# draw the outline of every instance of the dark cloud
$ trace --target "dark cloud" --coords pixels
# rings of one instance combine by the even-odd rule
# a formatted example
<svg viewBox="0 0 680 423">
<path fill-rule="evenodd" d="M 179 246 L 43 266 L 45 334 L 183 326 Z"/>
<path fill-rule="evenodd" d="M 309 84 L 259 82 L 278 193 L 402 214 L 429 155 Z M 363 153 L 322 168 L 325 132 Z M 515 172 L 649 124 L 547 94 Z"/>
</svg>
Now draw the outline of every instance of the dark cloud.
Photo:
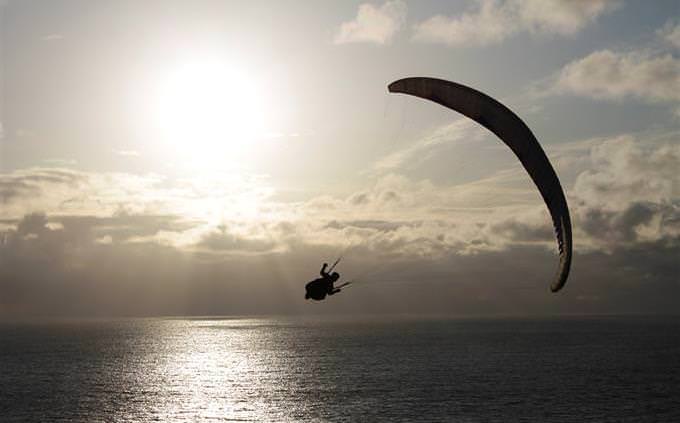
<svg viewBox="0 0 680 423">
<path fill-rule="evenodd" d="M 6 203 L 23 196 L 39 196 L 49 185 L 65 185 L 75 187 L 79 184 L 87 181 L 86 175 L 73 171 L 62 169 L 47 169 L 35 168 L 21 173 L 5 174 L 0 174 L 0 201 Z"/>
<path fill-rule="evenodd" d="M 0 178 L 0 202 L 5 203 L 12 201 L 16 198 L 26 195 L 37 195 L 41 192 L 40 188 L 27 182 L 22 180 L 6 179 Z"/>
<path fill-rule="evenodd" d="M 0 306 L 4 313 L 99 314 L 176 314 L 293 313 L 316 312 L 349 313 L 398 312 L 407 313 L 495 314 L 653 312 L 673 311 L 680 288 L 677 259 L 680 248 L 680 238 L 617 247 L 610 252 L 593 251 L 576 253 L 572 277 L 564 292 L 558 295 L 550 294 L 547 285 L 555 264 L 555 254 L 543 246 L 517 245 L 500 251 L 482 250 L 474 254 L 457 254 L 450 250 L 437 257 L 424 254 L 409 257 L 381 255 L 379 248 L 390 251 L 389 238 L 372 246 L 358 246 L 348 251 L 340 270 L 345 277 L 362 276 L 356 287 L 321 307 L 305 302 L 301 294 L 305 282 L 315 277 L 321 261 L 337 255 L 337 248 L 298 243 L 283 252 L 264 252 L 272 245 L 255 243 L 232 236 L 226 227 L 202 239 L 217 249 L 259 251 L 257 255 L 222 256 L 220 260 L 203 261 L 198 253 L 152 243 L 97 243 L 98 232 L 91 229 L 104 220 L 74 217 L 53 219 L 45 215 L 31 214 L 19 222 L 16 229 L 5 233 L 6 242 L 0 246 Z M 449 248 L 444 241 L 417 239 L 413 243 L 424 249 Z M 169 224 L 160 216 L 157 228 Z M 53 228 L 55 222 L 63 222 L 63 227 Z M 120 218 L 118 225 L 126 224 L 126 218 Z"/>
<path fill-rule="evenodd" d="M 72 216 L 62 228 L 50 229 L 49 224 L 55 223 L 40 213 L 27 216 L 19 222 L 17 230 L 6 231 L 5 241 L 0 247 L 0 314 L 24 313 L 35 314 L 85 315 L 130 314 L 140 315 L 226 312 L 230 307 L 245 312 L 243 295 L 251 296 L 254 303 L 270 304 L 261 291 L 274 282 L 262 276 L 272 270 L 267 266 L 254 266 L 250 271 L 250 275 L 258 275 L 259 285 L 249 286 L 250 279 L 242 261 L 202 262 L 192 253 L 154 243 L 98 243 L 93 223 L 102 222 L 88 217 L 81 219 Z"/>
<path fill-rule="evenodd" d="M 46 183 L 64 184 L 74 186 L 81 182 L 87 180 L 87 175 L 74 171 L 63 169 L 42 169 L 38 168 L 31 173 L 16 177 L 15 179 L 32 182 L 37 184 Z"/>
<path fill-rule="evenodd" d="M 522 222 L 512 218 L 490 226 L 491 231 L 513 241 L 520 242 L 524 241 L 529 242 L 544 242 L 553 241 L 555 237 L 553 229 L 548 222 L 541 224 Z"/>
<path fill-rule="evenodd" d="M 44 214 L 40 213 L 34 213 L 27 215 L 18 223 L 17 228 L 17 234 L 21 236 L 34 235 L 39 235 L 43 233 L 48 230 L 47 225 L 47 218 Z"/>
<path fill-rule="evenodd" d="M 63 225 L 68 232 L 97 237 L 110 236 L 114 242 L 123 242 L 133 238 L 153 235 L 162 231 L 179 232 L 187 230 L 201 223 L 197 221 L 190 220 L 174 215 L 133 215 L 122 212 L 109 217 L 91 216 L 54 216 L 52 220 Z"/>
<path fill-rule="evenodd" d="M 348 199 L 349 203 L 356 206 L 369 204 L 371 200 L 369 194 L 365 193 L 358 193 L 353 195 Z"/>
<path fill-rule="evenodd" d="M 665 226 L 672 225 L 680 216 L 678 210 L 674 207 L 645 202 L 634 202 L 621 211 L 612 211 L 595 208 L 587 208 L 579 213 L 579 227 L 592 237 L 602 241 L 607 241 L 611 243 L 627 243 L 639 241 L 642 236 L 638 230 L 643 227 L 652 223 L 658 216 L 659 224 Z"/>
<path fill-rule="evenodd" d="M 628 136 L 611 139 L 594 146 L 590 152 L 593 167 L 579 175 L 572 190 L 574 226 L 588 237 L 588 243 L 608 251 L 618 248 L 623 244 L 630 246 L 647 242 L 670 242 L 680 236 L 680 229 L 677 223 L 680 218 L 680 168 L 680 145 L 645 146 Z"/>
</svg>

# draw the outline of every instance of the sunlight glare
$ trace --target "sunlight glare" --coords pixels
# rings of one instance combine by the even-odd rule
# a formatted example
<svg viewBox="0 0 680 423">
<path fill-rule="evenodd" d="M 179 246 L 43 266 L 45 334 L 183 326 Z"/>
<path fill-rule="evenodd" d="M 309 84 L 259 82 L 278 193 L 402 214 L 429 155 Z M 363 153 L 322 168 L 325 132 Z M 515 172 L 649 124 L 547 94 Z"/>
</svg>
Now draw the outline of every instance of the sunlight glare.
<svg viewBox="0 0 680 423">
<path fill-rule="evenodd" d="M 256 148 L 258 138 L 266 131 L 265 122 L 266 114 L 261 87 L 251 75 L 232 66 L 217 62 L 196 62 L 184 64 L 170 71 L 160 80 L 155 111 L 155 122 L 165 146 L 184 159 L 195 161 L 200 165 L 207 166 L 214 162 L 237 160 Z"/>
</svg>

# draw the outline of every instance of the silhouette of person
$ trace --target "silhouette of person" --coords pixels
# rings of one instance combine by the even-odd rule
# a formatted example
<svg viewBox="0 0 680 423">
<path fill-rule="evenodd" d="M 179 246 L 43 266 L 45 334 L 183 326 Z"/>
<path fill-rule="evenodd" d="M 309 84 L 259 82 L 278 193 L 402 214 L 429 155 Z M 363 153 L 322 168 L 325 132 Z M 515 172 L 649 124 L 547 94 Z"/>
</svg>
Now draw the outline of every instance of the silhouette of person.
<svg viewBox="0 0 680 423">
<path fill-rule="evenodd" d="M 306 284 L 305 288 L 306 290 L 305 299 L 311 298 L 318 301 L 323 300 L 328 295 L 332 295 L 342 290 L 338 288 L 335 288 L 333 284 L 341 277 L 338 272 L 327 273 L 328 264 L 324 263 L 320 272 L 321 278 L 318 278 Z"/>
</svg>

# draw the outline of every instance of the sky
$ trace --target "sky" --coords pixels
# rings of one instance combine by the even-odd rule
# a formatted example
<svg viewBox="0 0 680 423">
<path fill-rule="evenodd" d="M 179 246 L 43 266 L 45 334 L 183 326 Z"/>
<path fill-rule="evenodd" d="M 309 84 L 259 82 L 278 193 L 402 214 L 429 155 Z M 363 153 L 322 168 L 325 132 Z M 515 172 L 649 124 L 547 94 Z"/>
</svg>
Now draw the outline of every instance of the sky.
<svg viewBox="0 0 680 423">
<path fill-rule="evenodd" d="M 648 2 L 615 0 L 315 1 L 160 1 L 0 0 L 0 318 L 31 316 L 346 314 L 546 315 L 677 312 L 680 283 L 680 6 L 676 0 Z M 387 83 L 406 76 L 434 76 L 471 86 L 500 100 L 527 122 L 548 155 L 566 192 L 574 229 L 574 257 L 568 285 L 556 295 L 548 290 L 558 260 L 549 215 L 534 185 L 510 150 L 484 128 L 436 104 L 387 92 Z M 341 279 L 357 279 L 354 285 L 323 303 L 304 301 L 304 284 L 317 276 L 320 265 L 342 256 Z"/>
</svg>

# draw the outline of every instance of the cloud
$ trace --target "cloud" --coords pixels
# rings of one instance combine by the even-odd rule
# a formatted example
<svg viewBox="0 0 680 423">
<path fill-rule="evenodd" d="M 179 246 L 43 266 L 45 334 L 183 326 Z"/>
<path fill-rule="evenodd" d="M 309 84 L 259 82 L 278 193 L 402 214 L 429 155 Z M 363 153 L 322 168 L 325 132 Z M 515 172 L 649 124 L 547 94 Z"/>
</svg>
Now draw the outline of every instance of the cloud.
<svg viewBox="0 0 680 423">
<path fill-rule="evenodd" d="M 607 138 L 597 138 L 560 145 L 547 150 L 562 179 L 571 207 L 578 248 L 611 251 L 618 247 L 644 242 L 661 242 L 676 239 L 680 233 L 680 172 L 680 152 L 677 133 L 640 137 L 630 134 Z M 553 249 L 549 219 L 535 189 L 520 166 L 513 160 L 514 166 L 498 171 L 489 171 L 491 176 L 452 186 L 417 185 L 403 177 L 391 176 L 372 190 L 357 193 L 351 199 L 364 210 L 380 210 L 384 217 L 392 209 L 394 215 L 413 219 L 434 220 L 451 223 L 447 237 L 457 233 L 459 243 L 446 246 L 452 251 L 465 252 L 504 249 L 519 242 L 539 242 Z M 433 152 L 441 149 L 442 143 L 426 139 L 389 157 L 407 158 L 411 153 L 421 157 L 434 157 Z M 389 204 L 379 201 L 387 186 L 398 195 L 398 200 Z M 464 222 L 468 229 L 464 232 L 453 224 L 456 220 Z M 430 162 L 424 160 L 419 166 L 431 166 Z M 450 138 L 432 137 L 436 140 L 446 140 Z M 414 162 L 413 157 L 402 163 Z"/>
<path fill-rule="evenodd" d="M 513 194 L 495 195 L 504 188 L 493 188 L 490 182 L 477 185 L 472 183 L 459 186 L 437 186 L 427 180 L 414 180 L 400 175 L 391 174 L 380 177 L 372 186 L 351 195 L 331 209 L 305 209 L 303 221 L 308 222 L 315 218 L 320 225 L 310 229 L 302 241 L 309 243 L 324 243 L 328 245 L 352 246 L 354 254 L 406 259 L 417 257 L 433 260 L 451 254 L 465 255 L 505 249 L 512 241 L 514 234 L 509 230 L 501 234 L 494 225 L 501 224 L 511 217 L 519 222 L 528 222 L 526 228 L 540 226 L 536 232 L 551 233 L 547 212 L 541 208 L 536 212 L 537 201 L 518 207 L 515 201 L 506 201 L 507 196 L 517 197 Z M 475 197 L 486 197 L 486 203 L 492 196 L 494 205 L 478 207 Z M 537 239 L 521 239 L 522 243 L 536 243 Z M 539 241 L 544 243 L 553 241 L 550 236 Z"/>
<path fill-rule="evenodd" d="M 460 47 L 484 46 L 499 43 L 508 38 L 521 32 L 544 34 L 573 35 L 605 13 L 615 9 L 618 5 L 618 1 L 602 0 L 574 1 L 554 0 L 478 0 L 476 10 L 456 16 L 437 15 L 415 25 L 413 38 L 418 41 L 444 44 Z"/>
<path fill-rule="evenodd" d="M 540 82 L 532 89 L 537 97 L 549 95 L 574 95 L 604 101 L 622 101 L 633 99 L 655 104 L 666 104 L 670 106 L 669 114 L 676 119 L 678 115 L 680 96 L 680 61 L 668 46 L 678 48 L 675 39 L 679 33 L 678 26 L 671 20 L 655 32 L 662 42 L 656 39 L 651 47 L 633 49 L 626 51 L 600 50 L 566 64 L 562 69 L 552 76 Z"/>
<path fill-rule="evenodd" d="M 505 220 L 484 216 L 464 221 L 433 219 L 427 216 L 420 220 L 334 220 L 307 233 L 308 220 L 278 224 L 278 231 L 296 239 L 286 251 L 268 251 L 269 245 L 247 237 L 236 224 L 214 230 L 213 235 L 203 238 L 213 250 L 244 250 L 242 243 L 255 254 L 223 255 L 221 260 L 207 260 L 199 253 L 153 242 L 127 243 L 114 234 L 127 228 L 144 228 L 153 221 L 163 222 L 165 218 L 145 217 L 146 223 L 121 215 L 118 220 L 96 219 L 76 216 L 66 219 L 37 214 L 26 215 L 15 228 L 4 232 L 0 246 L 0 314 L 113 315 L 296 313 L 318 312 L 318 308 L 311 310 L 300 295 L 305 282 L 315 277 L 320 261 L 338 254 L 337 242 L 353 238 L 339 271 L 346 277 L 364 276 L 356 289 L 361 291 L 324 306 L 323 310 L 336 313 L 397 312 L 496 314 L 500 313 L 537 314 L 605 312 L 673 311 L 676 303 L 664 299 L 677 297 L 677 266 L 678 242 L 643 240 L 632 237 L 625 243 L 612 241 L 610 251 L 577 249 L 572 278 L 556 302 L 546 287 L 556 261 L 553 244 L 548 248 L 543 239 L 551 237 L 549 225 L 539 222 L 548 216 L 517 213 Z M 646 205 L 624 219 L 604 220 L 607 225 L 617 221 L 622 229 L 652 221 L 654 210 Z M 328 240 L 336 239 L 336 245 L 317 242 L 328 231 Z M 177 230 L 168 220 L 157 226 Z M 54 226 L 54 218 L 64 223 Z M 497 246 L 502 238 L 508 244 Z M 477 247 L 466 251 L 465 245 Z"/>
<path fill-rule="evenodd" d="M 89 173 L 66 168 L 36 168 L 21 169 L 8 173 L 0 174 L 0 199 L 3 203 L 3 215 L 8 218 L 16 218 L 35 211 L 41 211 L 51 214 L 110 215 L 121 208 L 125 208 L 129 210 L 150 209 L 158 205 L 158 198 L 148 195 L 162 179 L 157 175 L 136 175 L 121 173 Z M 156 189 L 155 194 L 161 193 L 170 194 Z"/>
<path fill-rule="evenodd" d="M 328 312 L 419 312 L 456 310 L 474 314 L 495 313 L 614 312 L 673 310 L 677 305 L 666 299 L 677 298 L 677 255 L 680 251 L 680 156 L 677 133 L 656 139 L 631 134 L 575 142 L 548 152 L 553 158 L 581 163 L 573 182 L 566 183 L 575 233 L 575 256 L 572 276 L 557 305 L 546 287 L 558 259 L 549 216 L 539 195 L 528 180 L 515 180 L 512 191 L 502 176 L 456 185 L 436 184 L 428 180 L 387 173 L 347 197 L 322 196 L 299 202 L 277 202 L 255 183 L 245 192 L 204 181 L 33 168 L 2 176 L 18 193 L 7 201 L 13 207 L 28 205 L 26 197 L 39 197 L 34 203 L 50 206 L 45 213 L 26 208 L 21 216 L 4 215 L 0 229 L 0 314 L 5 313 L 150 314 L 300 313 L 310 311 L 300 294 L 304 282 L 315 277 L 319 262 L 344 253 L 341 272 L 346 278 L 365 276 L 361 293 L 324 307 Z M 199 219 L 193 210 L 210 205 L 215 212 L 246 197 L 253 208 L 220 215 L 220 219 Z M 83 198 L 62 206 L 79 189 L 103 204 L 99 209 Z"/>
<path fill-rule="evenodd" d="M 10 174 L 0 174 L 0 203 L 2 203 L 4 208 L 3 213 L 4 217 L 11 217 L 12 213 L 11 204 L 21 200 L 31 201 L 43 196 L 44 190 L 69 188 L 67 189 L 77 189 L 85 180 L 84 174 L 66 169 L 46 168 L 35 168 L 31 170 L 22 170 L 16 171 Z M 19 215 L 23 215 L 27 210 L 23 209 L 19 211 Z"/>
<path fill-rule="evenodd" d="M 667 144 L 647 149 L 631 136 L 620 136 L 603 142 L 591 149 L 590 156 L 592 168 L 581 173 L 577 178 L 572 191 L 575 202 L 575 217 L 581 229 L 588 235 L 588 243 L 601 249 L 608 250 L 625 245 L 647 242 L 676 242 L 680 234 L 680 175 L 677 171 L 680 167 L 680 144 Z"/>
<path fill-rule="evenodd" d="M 376 6 L 369 3 L 365 3 L 360 5 L 355 19 L 344 23 L 340 27 L 333 41 L 337 44 L 354 43 L 366 43 L 385 44 L 390 42 L 397 32 L 402 26 L 405 20 L 407 11 L 406 5 L 402 0 L 386 1 L 382 6 Z"/>
<path fill-rule="evenodd" d="M 614 52 L 610 50 L 600 50 L 567 64 L 558 74 L 553 90 L 557 93 L 568 93 L 597 99 L 618 100 L 631 97 L 651 102 L 674 101 L 680 101 L 680 61 L 670 54 L 655 55 L 650 52 L 636 51 L 625 53 Z"/>
<path fill-rule="evenodd" d="M 153 173 L 146 174 L 87 172 L 64 168 L 41 168 L 35 167 L 0 174 L 0 199 L 3 203 L 3 217 L 17 219 L 28 213 L 39 211 L 52 215 L 77 215 L 110 216 L 116 213 L 165 215 L 174 214 L 205 220 L 217 221 L 248 213 L 261 213 L 264 217 L 269 212 L 259 207 L 267 197 L 271 195 L 271 190 L 259 176 L 237 175 L 224 173 L 208 174 L 184 179 L 170 178 Z M 228 203 L 231 207 L 217 207 Z M 222 214 L 216 216 L 216 209 Z"/>
<path fill-rule="evenodd" d="M 604 207 L 621 209 L 630 203 L 631 199 L 656 203 L 667 202 L 680 197 L 680 173 L 676 171 L 680 165 L 680 146 L 676 135 L 670 141 L 659 146 L 648 146 L 631 135 L 623 135 L 603 140 L 591 148 L 589 152 L 590 168 L 579 175 L 574 185 L 574 190 L 584 202 Z"/>
<path fill-rule="evenodd" d="M 518 30 L 514 25 L 512 16 L 509 10 L 492 1 L 479 2 L 479 11 L 468 13 L 455 17 L 449 17 L 441 15 L 434 16 L 425 21 L 414 26 L 414 39 L 422 42 L 441 43 L 453 46 L 483 46 L 500 42 Z"/>
<path fill-rule="evenodd" d="M 664 41 L 668 43 L 676 49 L 680 49 L 680 23 L 674 22 L 673 20 L 669 20 L 664 26 L 657 31 L 657 35 L 661 37 Z"/>
<path fill-rule="evenodd" d="M 610 0 L 520 0 L 517 6 L 521 20 L 533 32 L 550 32 L 562 35 L 572 35 L 583 29 L 587 25 L 594 22 L 602 15 L 619 7 L 619 2 Z"/>
</svg>

